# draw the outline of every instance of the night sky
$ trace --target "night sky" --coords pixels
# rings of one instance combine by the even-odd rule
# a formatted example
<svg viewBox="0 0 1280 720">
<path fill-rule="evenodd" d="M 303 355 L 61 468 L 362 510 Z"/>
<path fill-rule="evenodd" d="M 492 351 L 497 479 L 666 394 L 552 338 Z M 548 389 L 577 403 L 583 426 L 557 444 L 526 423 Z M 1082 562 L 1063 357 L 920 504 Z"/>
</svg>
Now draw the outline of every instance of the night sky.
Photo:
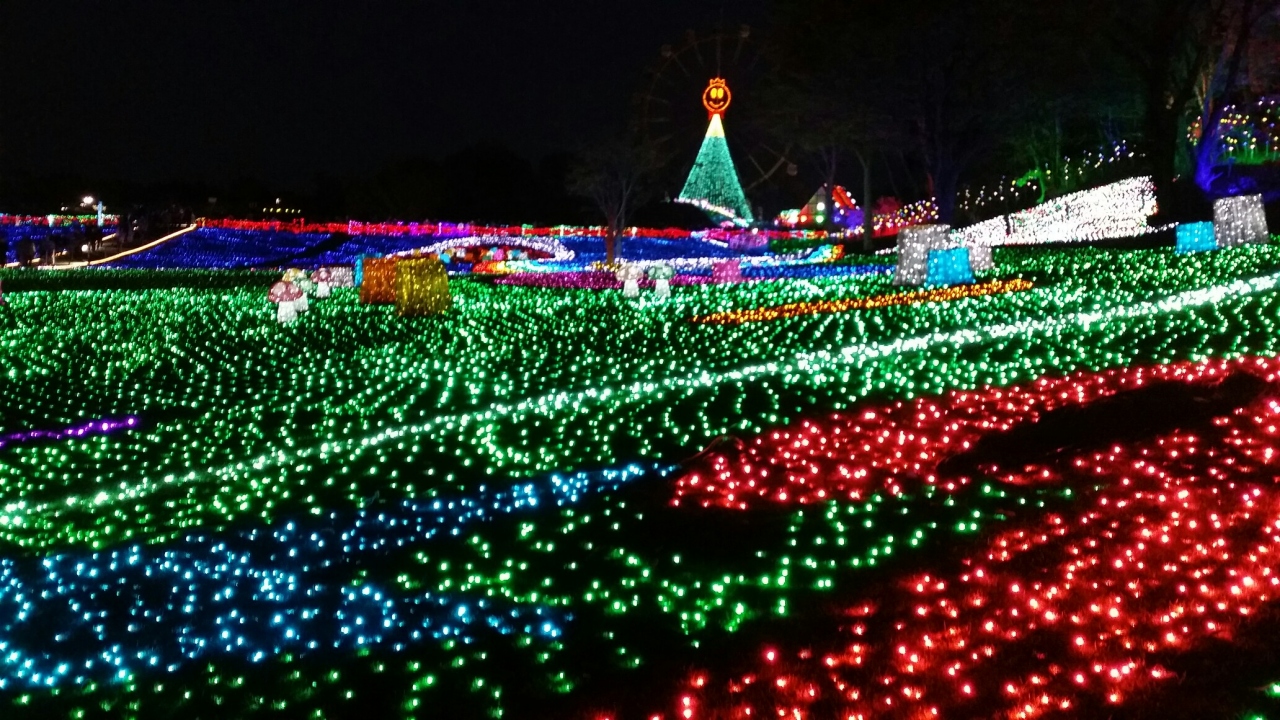
<svg viewBox="0 0 1280 720">
<path fill-rule="evenodd" d="M 0 6 L 0 169 L 43 175 L 63 173 L 145 182 L 177 180 L 223 182 L 238 176 L 254 177 L 284 187 L 305 188 L 317 174 L 348 175 L 370 172 L 389 160 L 417 155 L 438 156 L 480 141 L 505 143 L 531 159 L 576 145 L 626 121 L 631 97 L 664 44 L 678 44 L 687 29 L 712 30 L 723 16 L 726 26 L 765 21 L 765 0 L 545 0 L 514 2 L 491 0 L 418 1 L 284 0 L 121 0 L 114 2 L 17 0 Z"/>
</svg>

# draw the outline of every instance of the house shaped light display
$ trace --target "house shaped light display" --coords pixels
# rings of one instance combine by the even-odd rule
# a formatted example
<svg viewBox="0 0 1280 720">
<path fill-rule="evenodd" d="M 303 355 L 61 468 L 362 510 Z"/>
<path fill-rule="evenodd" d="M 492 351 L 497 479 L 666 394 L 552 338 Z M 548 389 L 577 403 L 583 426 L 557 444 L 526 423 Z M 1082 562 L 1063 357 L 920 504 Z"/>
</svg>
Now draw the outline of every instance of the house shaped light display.
<svg viewBox="0 0 1280 720">
<path fill-rule="evenodd" d="M 829 223 L 838 227 L 851 228 L 861 227 L 863 222 L 863 212 L 844 187 L 837 185 L 831 191 L 825 185 L 818 189 L 803 208 L 783 211 L 775 220 L 775 224 L 781 227 L 793 229 L 822 228 Z"/>
</svg>

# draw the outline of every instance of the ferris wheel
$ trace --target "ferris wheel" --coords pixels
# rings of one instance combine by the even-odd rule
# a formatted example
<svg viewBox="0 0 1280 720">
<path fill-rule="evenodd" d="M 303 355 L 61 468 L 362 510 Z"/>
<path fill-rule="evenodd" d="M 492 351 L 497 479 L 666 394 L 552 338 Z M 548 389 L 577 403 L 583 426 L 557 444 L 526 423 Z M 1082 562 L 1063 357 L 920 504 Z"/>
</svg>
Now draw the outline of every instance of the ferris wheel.
<svg viewBox="0 0 1280 720">
<path fill-rule="evenodd" d="M 645 72 L 645 78 L 634 98 L 635 118 L 641 135 L 656 148 L 670 177 L 663 179 L 676 188 L 689 172 L 708 127 L 708 108 L 703 101 L 709 82 L 722 78 L 732 90 L 733 106 L 724 116 L 725 133 L 743 189 L 756 201 L 764 200 L 782 180 L 795 178 L 798 168 L 791 158 L 792 146 L 773 137 L 766 126 L 763 99 L 753 92 L 769 68 L 758 43 L 753 41 L 750 26 L 743 25 L 733 30 L 718 30 L 700 35 L 690 30 L 680 44 L 662 46 L 658 60 Z"/>
</svg>

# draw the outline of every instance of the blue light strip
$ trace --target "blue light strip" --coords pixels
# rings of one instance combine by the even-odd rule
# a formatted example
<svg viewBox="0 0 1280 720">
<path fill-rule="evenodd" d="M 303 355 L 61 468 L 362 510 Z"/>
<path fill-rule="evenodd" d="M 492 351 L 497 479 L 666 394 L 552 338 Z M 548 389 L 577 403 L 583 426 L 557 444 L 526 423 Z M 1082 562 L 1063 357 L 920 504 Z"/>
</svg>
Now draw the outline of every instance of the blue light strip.
<svg viewBox="0 0 1280 720">
<path fill-rule="evenodd" d="M 175 672 L 186 663 L 208 655 L 232 655 L 258 663 L 285 652 L 301 653 L 388 646 L 397 651 L 427 639 L 471 641 L 476 631 L 558 638 L 570 616 L 546 607 L 428 592 L 395 594 L 370 583 L 353 583 L 343 571 L 351 559 L 413 546 L 443 533 L 456 536 L 465 525 L 508 514 L 574 504 L 590 494 L 611 492 L 653 472 L 665 475 L 669 469 L 631 465 L 624 468 L 551 477 L 498 491 L 481 486 L 474 496 L 403 502 L 386 512 L 361 511 L 266 529 L 243 530 L 220 538 L 194 534 L 170 546 L 133 546 L 108 552 L 0 560 L 0 689 L 55 687 L 67 682 L 122 681 L 147 670 Z"/>
</svg>

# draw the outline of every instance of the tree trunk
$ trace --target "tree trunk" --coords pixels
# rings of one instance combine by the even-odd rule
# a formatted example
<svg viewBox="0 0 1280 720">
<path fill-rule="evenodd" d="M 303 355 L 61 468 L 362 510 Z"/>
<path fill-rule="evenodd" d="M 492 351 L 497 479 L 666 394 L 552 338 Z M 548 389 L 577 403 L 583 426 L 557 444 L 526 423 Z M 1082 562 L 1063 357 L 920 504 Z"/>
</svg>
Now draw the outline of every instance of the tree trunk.
<svg viewBox="0 0 1280 720">
<path fill-rule="evenodd" d="M 1194 155 L 1195 165 L 1193 169 L 1196 184 L 1207 199 L 1211 195 L 1214 165 L 1217 159 L 1221 140 L 1220 132 L 1221 122 L 1225 114 L 1230 93 L 1236 87 L 1249 46 L 1253 22 L 1253 12 L 1254 0 L 1246 0 L 1241 13 L 1241 22 L 1227 66 L 1224 80 L 1221 85 L 1223 95 L 1220 99 L 1213 97 L 1216 83 L 1211 79 L 1203 103 L 1201 139 Z M 1218 77 L 1218 67 L 1215 66 L 1211 78 Z"/>
<path fill-rule="evenodd" d="M 1201 135 L 1194 154 L 1194 167 L 1193 172 L 1196 185 L 1206 195 L 1211 194 L 1214 177 L 1214 170 L 1218 158 L 1221 138 L 1219 132 L 1222 116 L 1222 110 L 1214 110 L 1202 115 L 1202 122 Z"/>
<path fill-rule="evenodd" d="M 874 213 L 871 168 L 870 160 L 863 160 L 863 188 L 864 208 L 863 226 L 864 230 L 863 239 L 863 250 L 870 254 L 874 249 Z"/>
<path fill-rule="evenodd" d="M 870 156 L 858 151 L 854 151 L 863 169 L 863 227 L 862 248 L 865 253 L 871 253 L 874 249 L 874 213 Z"/>
<path fill-rule="evenodd" d="M 1170 217 L 1178 217 L 1183 213 L 1175 183 L 1178 172 L 1179 132 L 1178 112 L 1165 108 L 1165 99 L 1157 94 L 1148 98 L 1146 133 L 1153 180 L 1158 208 L 1156 224 L 1165 224 Z"/>
<path fill-rule="evenodd" d="M 943 224 L 952 224 L 954 220 L 956 198 L 958 182 L 957 173 L 949 168 L 944 168 L 935 174 L 933 184 L 935 199 L 938 209 L 938 223 Z"/>
<path fill-rule="evenodd" d="M 607 226 L 605 239 L 606 253 L 606 263 L 611 266 L 615 264 L 617 257 L 618 234 L 612 223 Z"/>
</svg>

